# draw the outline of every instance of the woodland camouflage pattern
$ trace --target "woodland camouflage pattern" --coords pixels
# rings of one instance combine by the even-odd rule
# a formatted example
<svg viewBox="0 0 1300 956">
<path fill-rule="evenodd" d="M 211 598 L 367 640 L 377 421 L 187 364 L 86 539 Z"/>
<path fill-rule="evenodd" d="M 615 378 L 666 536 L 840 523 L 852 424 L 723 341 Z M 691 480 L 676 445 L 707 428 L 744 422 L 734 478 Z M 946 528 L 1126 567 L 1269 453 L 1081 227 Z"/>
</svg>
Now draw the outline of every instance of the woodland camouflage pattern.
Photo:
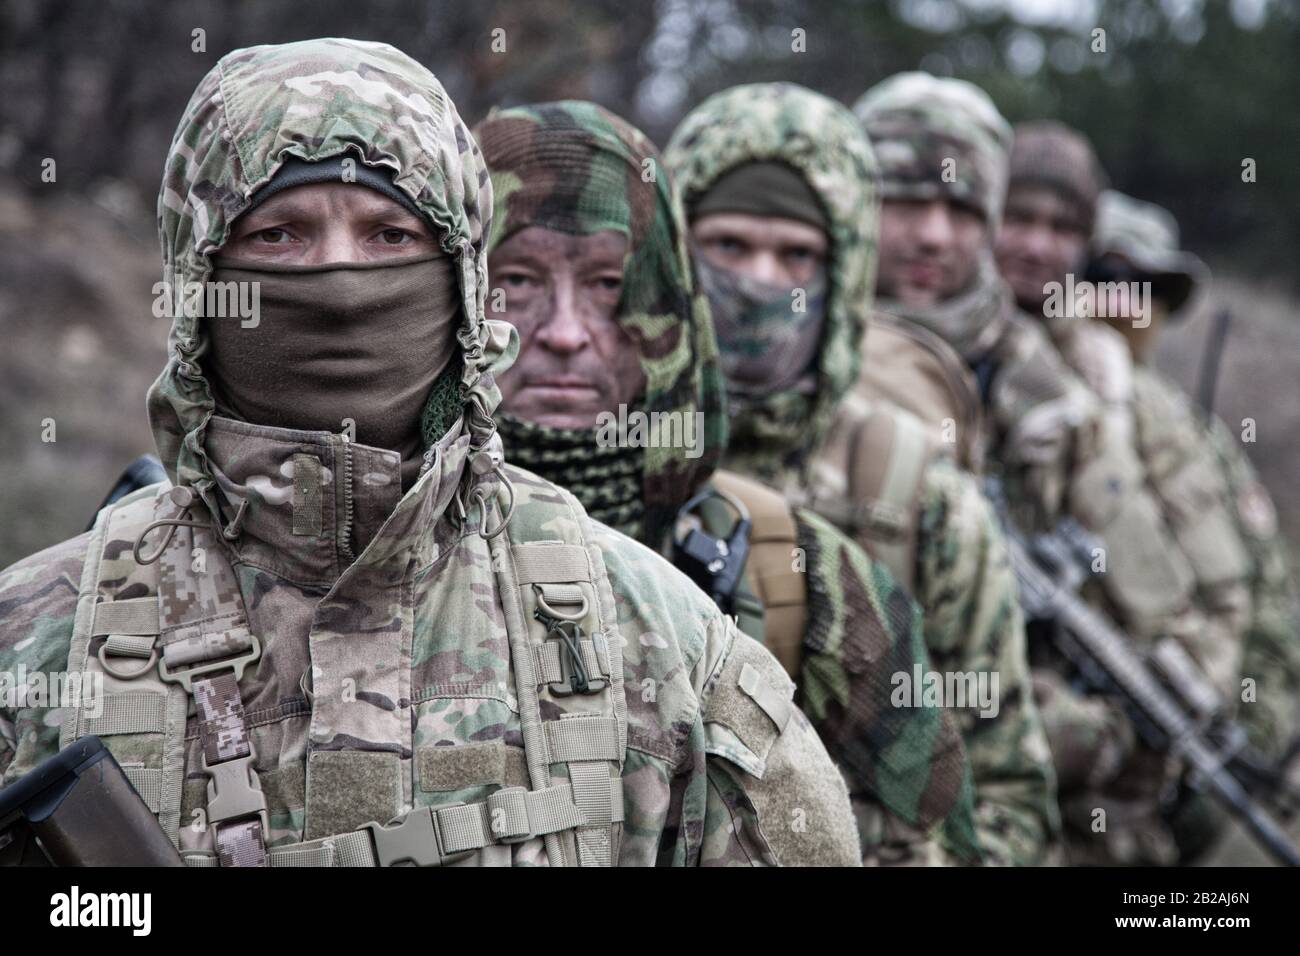
<svg viewBox="0 0 1300 956">
<path fill-rule="evenodd" d="M 715 95 L 691 113 L 675 133 L 665 153 L 682 189 L 686 205 L 729 168 L 756 159 L 781 159 L 803 172 L 832 215 L 829 307 L 821 357 L 821 382 L 810 428 L 806 419 L 790 419 L 788 431 L 754 430 L 755 442 L 727 460 L 799 497 L 811 483 L 844 490 L 844 473 L 822 475 L 838 466 L 821 459 L 820 446 L 832 428 L 852 428 L 866 411 L 849 392 L 859 373 L 862 336 L 869 317 L 874 280 L 876 217 L 874 163 L 852 116 L 826 98 L 786 83 L 739 87 Z M 976 831 L 986 863 L 1031 864 L 1047 860 L 1058 828 L 1049 751 L 1029 690 L 1023 628 L 1008 560 L 992 512 L 973 479 L 939 463 L 925 470 L 919 535 L 916 598 L 922 609 L 924 640 L 936 671 L 999 672 L 1001 707 L 996 718 L 977 718 L 973 712 L 953 713 L 965 742 L 973 773 Z M 779 458 L 757 440 L 770 435 L 775 448 L 795 451 Z M 808 706 L 817 711 L 816 695 Z"/>
<path fill-rule="evenodd" d="M 970 770 L 951 716 L 939 708 L 888 706 L 891 674 L 929 665 L 916 605 L 885 569 L 824 520 L 800 508 L 794 517 L 807 559 L 808 621 L 797 697 L 846 773 L 863 833 L 864 851 L 873 862 L 975 862 L 979 857 L 972 819 Z M 703 410 L 709 442 L 726 427 L 718 397 L 718 369 L 708 306 L 694 289 L 689 269 L 676 268 L 686 254 L 684 220 L 666 175 L 648 183 L 641 173 L 646 160 L 658 157 L 641 133 L 593 103 L 563 102 L 495 111 L 474 129 L 492 176 L 497 205 L 490 247 L 528 224 L 581 234 L 608 227 L 626 233 L 636 225 L 625 269 L 620 320 L 629 325 L 653 394 L 680 394 L 674 409 L 688 415 Z M 663 474 L 661 463 L 672 450 L 646 449 L 646 492 L 670 517 L 706 483 L 714 458 L 670 460 L 675 469 Z M 664 362 L 662 342 L 683 342 L 671 363 Z M 641 541 L 668 552 L 652 531 L 643 531 Z M 658 312 L 647 325 L 645 310 Z"/>
<path fill-rule="evenodd" d="M 739 690 L 738 675 L 747 664 L 778 697 L 794 691 L 776 663 L 658 555 L 586 518 L 571 496 L 524 471 L 480 467 L 500 453 L 489 415 L 500 399 L 487 371 L 510 347 L 509 337 L 484 320 L 484 243 L 492 207 L 491 186 L 476 146 L 435 78 L 413 60 L 382 44 L 322 40 L 232 52 L 201 83 L 178 129 L 158 205 L 166 271 L 202 279 L 237 213 L 287 154 L 316 159 L 345 152 L 395 171 L 395 181 L 434 222 L 444 247 L 461 262 L 465 399 L 477 408 L 430 447 L 421 479 L 402 495 L 396 455 L 323 432 L 293 431 L 216 418 L 203 368 L 204 325 L 182 315 L 171 332 L 172 357 L 149 397 L 158 447 L 174 481 L 199 493 L 191 514 L 212 518 L 213 528 L 179 528 L 165 549 L 180 576 L 190 567 L 200 584 L 173 581 L 176 609 L 200 614 L 203 572 L 190 564 L 194 534 L 212 541 L 207 568 L 230 567 L 252 631 L 266 646 L 240 685 L 270 816 L 269 844 L 281 845 L 391 819 L 408 808 L 477 799 L 521 780 L 521 725 L 499 581 L 468 485 L 496 498 L 507 475 L 518 499 L 507 531 L 515 541 L 586 541 L 594 575 L 606 569 L 613 594 L 592 610 L 604 632 L 620 638 L 626 678 L 626 751 L 620 766 L 626 807 L 617 864 L 857 862 L 857 845 L 842 782 L 801 712 L 792 707 L 784 733 Z M 24 560 L 0 576 L 0 668 L 64 670 L 89 536 L 82 535 Z M 26 707 L 0 711 L 0 771 L 6 784 L 55 751 L 64 711 Z M 160 571 L 133 559 L 135 536 L 110 527 L 96 591 L 104 598 L 148 597 Z M 185 848 L 211 849 L 210 828 L 189 825 L 206 796 L 194 715 L 187 720 L 182 801 L 166 822 Z M 317 533 L 294 533 L 295 457 L 319 461 L 321 523 Z M 163 761 L 155 733 L 108 734 L 118 759 L 147 771 Z M 551 863 L 540 837 L 512 846 L 490 845 L 466 865 Z M 156 485 L 126 503 L 173 517 L 180 508 Z M 786 826 L 797 806 L 807 814 L 806 831 Z M 468 502 L 468 518 L 454 521 L 453 501 Z M 248 503 L 242 524 L 228 521 L 240 501 Z"/>
<path fill-rule="evenodd" d="M 946 198 L 978 211 L 992 227 L 1000 222 L 1007 182 L 1007 157 L 1012 141 L 1012 129 L 982 90 L 967 81 L 935 77 L 920 71 L 897 74 L 876 85 L 859 99 L 853 108 L 875 150 L 881 171 L 881 196 L 886 199 L 925 199 Z"/>
<path fill-rule="evenodd" d="M 713 95 L 690 112 L 673 133 L 664 154 L 687 209 L 727 171 L 750 161 L 781 161 L 802 173 L 829 215 L 831 247 L 827 311 L 817 363 L 816 393 L 812 398 L 790 391 L 749 403 L 733 411 L 726 463 L 737 471 L 771 482 L 788 469 L 800 467 L 828 431 L 836 405 L 857 378 L 861 335 L 873 295 L 878 204 L 875 160 L 852 115 L 841 104 L 792 83 L 741 85 Z"/>
</svg>

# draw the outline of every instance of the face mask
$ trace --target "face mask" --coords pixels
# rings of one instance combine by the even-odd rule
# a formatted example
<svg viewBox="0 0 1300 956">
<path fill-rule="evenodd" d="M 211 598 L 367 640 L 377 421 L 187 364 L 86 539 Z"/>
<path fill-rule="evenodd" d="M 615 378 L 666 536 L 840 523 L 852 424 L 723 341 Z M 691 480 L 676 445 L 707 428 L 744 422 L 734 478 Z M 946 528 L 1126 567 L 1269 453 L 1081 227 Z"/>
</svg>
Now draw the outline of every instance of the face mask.
<svg viewBox="0 0 1300 956">
<path fill-rule="evenodd" d="M 421 452 L 420 415 L 432 386 L 457 347 L 453 333 L 462 303 L 453 259 L 437 254 L 394 262 L 291 266 L 218 259 L 211 282 L 258 282 L 260 310 L 255 325 L 246 319 L 211 317 L 204 321 L 210 345 L 202 363 L 213 386 L 218 413 L 254 424 L 302 430 L 340 432 L 352 420 L 357 443 L 399 451 L 404 459 Z"/>
<path fill-rule="evenodd" d="M 732 395 L 763 396 L 790 389 L 811 373 L 818 353 L 826 307 L 827 277 L 823 266 L 806 285 L 795 288 L 764 283 L 710 264 L 704 254 L 697 251 L 695 258 L 701 286 L 709 302 L 728 390 Z M 804 295 L 796 297 L 796 289 L 802 289 Z"/>
</svg>

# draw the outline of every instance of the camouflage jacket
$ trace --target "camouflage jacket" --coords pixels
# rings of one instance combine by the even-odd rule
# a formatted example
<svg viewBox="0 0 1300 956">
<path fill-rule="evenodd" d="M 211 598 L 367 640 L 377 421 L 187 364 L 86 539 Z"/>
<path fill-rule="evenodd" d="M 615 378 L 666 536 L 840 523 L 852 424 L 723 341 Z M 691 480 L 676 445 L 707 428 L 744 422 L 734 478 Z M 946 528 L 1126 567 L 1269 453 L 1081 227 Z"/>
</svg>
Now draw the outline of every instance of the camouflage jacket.
<svg viewBox="0 0 1300 956">
<path fill-rule="evenodd" d="M 205 593 L 242 606 L 265 651 L 239 682 L 246 727 L 271 818 L 266 842 L 273 847 L 386 821 L 411 809 L 485 800 L 504 787 L 537 785 L 535 742 L 537 699 L 546 722 L 573 709 L 520 675 L 537 673 L 511 652 L 519 606 L 484 533 L 493 514 L 513 540 L 585 542 L 591 574 L 609 583 L 591 611 L 623 660 L 621 682 L 609 667 L 618 734 L 582 746 L 615 755 L 622 807 L 612 843 L 615 864 L 857 863 L 857 841 L 843 783 L 805 717 L 788 701 L 794 689 L 770 654 L 735 629 L 700 592 L 652 551 L 587 519 L 574 500 L 543 480 L 501 464 L 490 416 L 500 399 L 491 374 L 511 348 L 508 331 L 484 319 L 484 239 L 492 206 L 491 186 L 472 138 L 432 74 L 383 44 L 322 40 L 232 52 L 201 82 L 181 122 L 167 164 L 158 210 L 166 274 L 201 282 L 247 200 L 289 154 L 308 160 L 348 153 L 387 169 L 439 231 L 443 247 L 461 266 L 464 417 L 428 449 L 420 479 L 403 495 L 396 477 L 397 455 L 328 433 L 269 428 L 217 417 L 203 367 L 204 321 L 183 313 L 172 323 L 170 360 L 148 396 L 156 443 L 179 497 L 158 497 L 158 510 L 192 514 L 197 526 L 175 529 L 160 552 L 171 571 L 153 571 L 163 616 L 196 617 L 202 645 Z M 0 576 L 0 667 L 40 674 L 67 670 L 80 593 L 123 600 L 150 596 L 150 569 L 133 555 L 137 534 L 118 539 L 109 526 L 98 581 L 83 582 L 89 539 L 83 535 L 22 561 Z M 206 780 L 194 701 L 182 694 L 183 748 L 163 754 L 155 732 L 107 734 L 119 760 L 141 774 L 181 759 L 184 786 L 156 794 L 159 820 L 183 849 L 210 850 L 213 836 L 201 822 Z M 26 702 L 0 708 L 0 768 L 7 783 L 55 751 L 68 709 Z M 468 857 L 467 864 L 557 863 L 550 841 L 534 836 L 516 843 L 494 842 Z M 542 751 L 544 775 L 564 774 L 564 757 L 548 747 Z M 192 548 L 200 534 L 209 542 L 206 558 Z"/>
<path fill-rule="evenodd" d="M 1155 473 L 1184 477 L 1174 486 L 1181 517 L 1212 523 L 1212 547 L 1206 542 L 1203 565 L 1213 558 L 1220 573 L 1199 575 L 1208 602 L 1235 598 L 1233 585 L 1243 581 L 1248 591 L 1248 612 L 1241 641 L 1210 644 L 1211 633 L 1197 645 L 1203 662 L 1249 731 L 1253 744 L 1272 757 L 1280 757 L 1298 728 L 1295 692 L 1300 680 L 1300 624 L 1285 545 L 1280 536 L 1274 506 L 1236 436 L 1218 417 L 1204 418 L 1175 384 L 1147 365 L 1139 365 L 1134 372 L 1139 447 Z M 1253 693 L 1245 696 L 1238 678 L 1254 681 Z"/>
<path fill-rule="evenodd" d="M 687 205 L 730 169 L 749 160 L 781 160 L 803 174 L 831 219 L 827 315 L 818 361 L 818 390 L 811 404 L 776 402 L 754 411 L 749 422 L 732 422 L 742 442 L 727 452 L 726 466 L 760 477 L 797 500 L 823 500 L 814 487 L 834 430 L 845 426 L 845 399 L 859 376 L 862 337 L 871 311 L 878 204 L 874 157 L 853 116 L 839 104 L 794 85 L 776 83 L 736 87 L 709 98 L 681 122 L 665 152 Z M 987 863 L 1043 863 L 1058 828 L 1052 771 L 1046 742 L 1028 687 L 1023 628 L 999 531 L 973 480 L 938 465 L 927 476 L 915 592 L 922 611 L 925 642 L 935 671 L 998 674 L 1001 700 L 996 716 L 976 718 L 972 712 L 956 713 L 973 770 L 977 835 Z"/>
</svg>

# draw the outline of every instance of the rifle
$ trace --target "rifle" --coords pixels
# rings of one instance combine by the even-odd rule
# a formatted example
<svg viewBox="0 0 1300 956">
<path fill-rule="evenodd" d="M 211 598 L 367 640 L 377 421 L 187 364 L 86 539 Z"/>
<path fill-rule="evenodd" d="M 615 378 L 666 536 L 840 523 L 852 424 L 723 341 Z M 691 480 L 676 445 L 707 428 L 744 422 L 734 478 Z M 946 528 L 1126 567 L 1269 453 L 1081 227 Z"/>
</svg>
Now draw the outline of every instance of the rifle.
<svg viewBox="0 0 1300 956">
<path fill-rule="evenodd" d="M 1005 497 L 997 477 L 987 476 L 984 487 L 1001 521 L 1022 604 L 1027 617 L 1055 621 L 1053 640 L 1084 681 L 1095 690 L 1118 693 L 1132 715 L 1136 728 L 1150 746 L 1179 755 L 1189 768 L 1193 785 L 1205 790 L 1245 826 L 1274 857 L 1288 866 L 1300 866 L 1300 853 L 1275 818 L 1251 796 L 1247 789 L 1274 783 L 1267 761 L 1249 750 L 1241 726 L 1223 717 L 1221 701 L 1192 659 L 1172 638 L 1158 645 L 1148 659 L 1134 650 L 1128 637 L 1104 615 L 1088 605 L 1075 593 L 1088 575 L 1094 550 L 1100 542 L 1070 518 L 1064 519 L 1053 532 L 1029 540 L 1008 520 Z"/>
<path fill-rule="evenodd" d="M 178 852 L 99 737 L 83 736 L 0 791 L 0 865 L 45 866 L 184 866 Z"/>
<path fill-rule="evenodd" d="M 1213 413 L 1218 375 L 1227 335 L 1231 321 L 1231 313 L 1226 307 L 1215 313 L 1214 321 L 1205 345 L 1199 376 L 1197 394 L 1199 404 L 1207 417 Z"/>
</svg>

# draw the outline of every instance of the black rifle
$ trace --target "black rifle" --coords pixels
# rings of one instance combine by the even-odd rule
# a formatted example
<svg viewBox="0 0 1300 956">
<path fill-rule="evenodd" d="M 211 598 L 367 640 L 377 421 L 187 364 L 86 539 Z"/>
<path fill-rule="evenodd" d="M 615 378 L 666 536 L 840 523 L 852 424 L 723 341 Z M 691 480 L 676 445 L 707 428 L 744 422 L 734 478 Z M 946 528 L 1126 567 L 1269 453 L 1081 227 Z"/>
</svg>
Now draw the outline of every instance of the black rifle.
<svg viewBox="0 0 1300 956">
<path fill-rule="evenodd" d="M 1231 312 L 1224 307 L 1215 314 L 1214 321 L 1205 344 L 1199 377 L 1197 395 L 1199 403 L 1205 415 L 1209 417 L 1213 412 L 1218 376 L 1227 335 L 1231 321 Z"/>
<path fill-rule="evenodd" d="M 83 736 L 0 791 L 0 865 L 54 866 L 184 866 L 181 856 L 99 737 Z"/>
<path fill-rule="evenodd" d="M 1006 501 L 997 477 L 985 478 L 985 490 L 999 514 L 1026 617 L 1054 621 L 1053 641 L 1087 684 L 1097 691 L 1117 692 L 1134 718 L 1135 727 L 1150 746 L 1178 755 L 1190 769 L 1192 786 L 1205 790 L 1244 825 L 1273 856 L 1287 865 L 1300 866 L 1300 854 L 1280 824 L 1250 795 L 1247 788 L 1277 785 L 1268 762 L 1248 749 L 1241 726 L 1221 716 L 1221 701 L 1192 659 L 1171 639 L 1158 645 L 1148 660 L 1134 650 L 1128 637 L 1104 615 L 1088 605 L 1075 593 L 1089 574 L 1098 540 L 1071 519 L 1064 519 L 1053 532 L 1028 540 L 1007 518 Z"/>
</svg>

